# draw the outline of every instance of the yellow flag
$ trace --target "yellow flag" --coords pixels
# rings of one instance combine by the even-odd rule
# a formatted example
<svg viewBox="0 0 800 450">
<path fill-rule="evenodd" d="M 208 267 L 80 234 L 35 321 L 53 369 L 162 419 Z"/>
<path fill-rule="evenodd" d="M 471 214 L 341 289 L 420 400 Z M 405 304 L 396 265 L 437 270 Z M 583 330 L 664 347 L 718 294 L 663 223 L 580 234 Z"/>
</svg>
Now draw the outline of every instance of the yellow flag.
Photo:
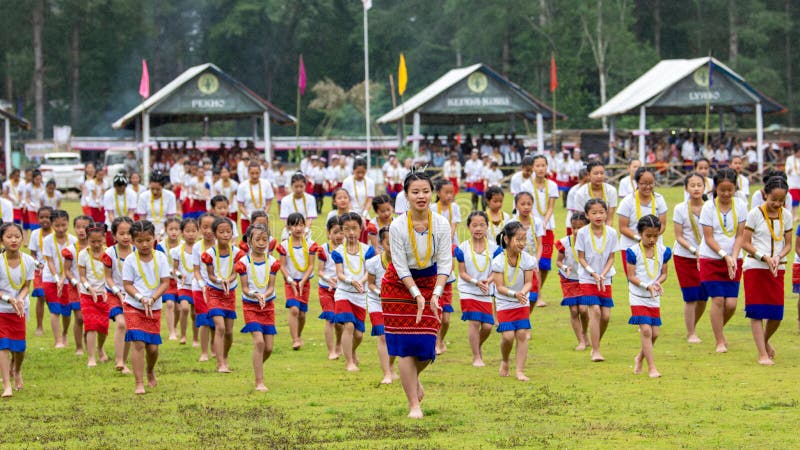
<svg viewBox="0 0 800 450">
<path fill-rule="evenodd" d="M 401 52 L 400 57 L 398 72 L 398 91 L 400 96 L 403 96 L 406 89 L 407 81 L 407 72 L 405 60 L 404 56 Z"/>
</svg>

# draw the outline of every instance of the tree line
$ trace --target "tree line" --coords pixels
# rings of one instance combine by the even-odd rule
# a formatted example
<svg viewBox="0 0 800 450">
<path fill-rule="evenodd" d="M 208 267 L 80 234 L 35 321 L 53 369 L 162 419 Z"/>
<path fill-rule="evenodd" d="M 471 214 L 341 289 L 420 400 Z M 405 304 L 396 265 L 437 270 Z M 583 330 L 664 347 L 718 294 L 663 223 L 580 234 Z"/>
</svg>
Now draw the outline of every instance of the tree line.
<svg viewBox="0 0 800 450">
<path fill-rule="evenodd" d="M 362 3 L 351 0 L 4 0 L 0 23 L 2 48 L 0 96 L 34 123 L 29 138 L 50 137 L 53 125 L 71 125 L 75 136 L 112 135 L 110 123 L 137 104 L 141 59 L 148 60 L 152 93 L 190 66 L 211 61 L 281 108 L 294 114 L 299 54 L 303 54 L 310 88 L 302 98 L 302 135 L 363 135 L 363 84 Z M 569 117 L 559 128 L 597 128 L 602 125 L 586 115 L 661 59 L 714 55 L 768 95 L 789 108 L 788 114 L 767 118 L 768 122 L 794 126 L 795 93 L 800 82 L 793 69 L 793 45 L 797 45 L 800 4 L 791 0 L 421 0 L 374 0 L 370 15 L 371 110 L 374 118 L 393 107 L 389 75 L 396 76 L 399 52 L 405 53 L 409 75 L 407 98 L 452 68 L 483 61 L 549 104 L 550 54 L 556 55 L 559 82 L 557 107 Z M 249 135 L 250 123 L 214 125 L 213 134 Z M 664 118 L 649 122 L 653 126 L 701 124 L 697 118 Z M 730 126 L 752 126 L 752 117 L 728 118 Z M 636 127 L 637 117 L 618 120 L 619 127 Z M 191 133 L 200 129 L 180 126 L 161 131 Z M 292 134 L 295 130 L 281 129 L 275 134 Z"/>
</svg>

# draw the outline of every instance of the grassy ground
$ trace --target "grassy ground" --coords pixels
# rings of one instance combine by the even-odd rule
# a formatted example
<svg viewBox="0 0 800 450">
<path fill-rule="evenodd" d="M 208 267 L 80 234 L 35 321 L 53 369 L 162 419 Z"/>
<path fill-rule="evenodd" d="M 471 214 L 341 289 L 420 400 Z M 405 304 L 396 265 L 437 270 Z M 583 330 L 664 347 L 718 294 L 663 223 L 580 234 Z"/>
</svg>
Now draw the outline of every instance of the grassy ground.
<svg viewBox="0 0 800 450">
<path fill-rule="evenodd" d="M 144 396 L 133 396 L 133 378 L 115 373 L 111 363 L 88 370 L 85 357 L 76 357 L 71 350 L 55 350 L 47 323 L 45 337 L 33 337 L 34 324 L 29 324 L 27 357 L 24 365 L 25 389 L 0 403 L 0 444 L 10 447 L 103 448 L 115 447 L 192 448 L 201 446 L 283 448 L 331 446 L 337 448 L 657 447 L 792 447 L 800 442 L 795 426 L 800 403 L 796 382 L 800 359 L 794 296 L 787 303 L 786 321 L 773 340 L 778 353 L 775 367 L 759 367 L 741 299 L 739 311 L 726 329 L 731 352 L 716 355 L 707 314 L 697 329 L 704 343 L 692 345 L 685 343 L 680 292 L 672 271 L 661 303 L 664 325 L 655 356 L 663 378 L 654 380 L 632 373 L 632 359 L 640 344 L 635 327 L 627 325 L 629 311 L 624 276 L 614 280 L 615 305 L 603 349 L 605 363 L 590 363 L 588 352 L 577 352 L 566 309 L 559 307 L 560 291 L 555 276 L 548 280 L 542 294 L 551 306 L 535 309 L 527 372 L 532 380 L 528 383 L 498 377 L 499 339 L 494 333 L 485 346 L 487 368 L 472 368 L 465 327 L 456 312 L 448 337 L 449 349 L 423 375 L 427 396 L 423 405 L 425 420 L 407 420 L 405 399 L 401 385 L 379 386 L 381 374 L 375 353 L 375 339 L 367 336 L 360 350 L 361 372 L 345 373 L 343 361 L 327 361 L 315 292 L 304 337 L 306 345 L 300 352 L 291 351 L 284 303 L 278 300 L 278 333 L 274 355 L 265 364 L 268 394 L 253 391 L 250 336 L 236 334 L 231 356 L 232 374 L 215 374 L 213 362 L 197 363 L 198 349 L 165 340 L 157 367 L 160 385 Z M 671 206 L 681 200 L 680 189 L 662 191 Z M 557 207 L 558 236 L 563 234 L 564 211 Z M 465 212 L 471 210 L 467 198 L 458 198 Z M 672 244 L 672 229 L 669 225 L 665 242 Z M 76 213 L 77 204 L 67 205 Z"/>
</svg>

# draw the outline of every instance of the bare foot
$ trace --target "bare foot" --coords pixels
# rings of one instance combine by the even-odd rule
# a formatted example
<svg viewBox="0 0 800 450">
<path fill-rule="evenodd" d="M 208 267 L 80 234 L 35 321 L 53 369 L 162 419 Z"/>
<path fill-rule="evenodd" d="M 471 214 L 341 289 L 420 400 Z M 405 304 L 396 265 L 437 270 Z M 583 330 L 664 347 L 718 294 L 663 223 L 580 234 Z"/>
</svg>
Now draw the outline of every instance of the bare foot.
<svg viewBox="0 0 800 450">
<path fill-rule="evenodd" d="M 399 380 L 399 378 L 400 378 L 398 374 L 394 372 L 392 372 L 391 377 L 393 381 L 395 380 Z"/>
<path fill-rule="evenodd" d="M 380 384 L 390 384 L 392 383 L 392 379 L 391 375 L 387 375 L 381 380 Z"/>
<path fill-rule="evenodd" d="M 99 362 L 101 363 L 105 363 L 109 361 L 111 359 L 103 352 L 100 353 Z"/>
<path fill-rule="evenodd" d="M 358 370 L 360 370 L 357 365 L 353 363 L 354 364 L 347 364 L 346 366 L 346 370 L 350 372 L 360 371 Z"/>
<path fill-rule="evenodd" d="M 96 367 L 97 365 L 96 361 L 94 360 L 89 360 L 87 364 L 87 367 Z"/>
<path fill-rule="evenodd" d="M 649 370 L 649 377 L 652 378 L 660 378 L 661 376 L 660 371 L 659 373 L 655 368 Z"/>
<path fill-rule="evenodd" d="M 601 355 L 599 351 L 592 351 L 591 354 L 591 361 L 596 362 L 601 362 L 605 361 L 605 358 Z"/>
<path fill-rule="evenodd" d="M 267 392 L 268 390 L 268 389 L 263 383 L 259 383 L 261 384 L 256 385 L 255 390 L 261 392 Z"/>
<path fill-rule="evenodd" d="M 192 343 L 192 347 L 195 348 L 199 348 L 200 346 L 200 345 L 198 341 L 193 341 Z"/>
<path fill-rule="evenodd" d="M 13 372 L 13 373 L 15 384 L 14 386 L 16 390 L 22 390 L 24 387 L 24 385 L 22 377 L 21 372 Z"/>
<path fill-rule="evenodd" d="M 687 342 L 690 343 L 701 343 L 702 341 L 696 334 L 692 334 L 687 337 Z"/>
<path fill-rule="evenodd" d="M 297 339 L 299 340 L 294 341 L 292 345 L 292 349 L 296 351 L 300 349 L 303 345 L 303 343 L 302 339 Z"/>
<path fill-rule="evenodd" d="M 224 367 L 218 367 L 217 370 L 218 373 L 231 373 L 232 371 L 228 367 Z"/>
<path fill-rule="evenodd" d="M 525 382 L 530 380 L 523 372 L 519 372 L 519 370 L 516 374 L 516 378 L 518 381 L 522 381 Z"/>
<path fill-rule="evenodd" d="M 409 411 L 408 418 L 417 419 L 421 419 L 424 417 L 422 412 L 421 407 L 414 407 L 416 408 L 411 408 Z"/>
<path fill-rule="evenodd" d="M 130 369 L 126 366 L 125 365 L 121 371 L 121 374 L 125 375 L 130 374 L 132 373 Z"/>
<path fill-rule="evenodd" d="M 727 353 L 728 350 L 726 344 L 722 343 L 724 344 L 718 344 L 716 347 L 716 352 L 719 353 Z"/>
<path fill-rule="evenodd" d="M 343 355 L 343 350 L 341 346 L 335 348 L 335 353 L 339 356 Z"/>
<path fill-rule="evenodd" d="M 187 343 L 187 339 L 185 337 L 181 337 L 179 341 L 179 345 L 185 345 Z"/>
<path fill-rule="evenodd" d="M 207 354 L 201 354 L 198 360 L 200 362 L 205 362 L 209 360 L 209 358 Z"/>
<path fill-rule="evenodd" d="M 84 352 L 82 348 L 78 348 L 77 350 L 76 348 L 75 354 L 76 356 L 80 356 L 84 355 Z"/>
<path fill-rule="evenodd" d="M 419 380 L 418 379 L 418 384 L 417 388 L 418 390 L 417 395 L 418 401 L 421 403 L 423 401 L 425 394 L 425 392 L 423 386 Z"/>
<path fill-rule="evenodd" d="M 169 335 L 168 340 L 173 341 L 178 339 L 176 335 Z"/>
<path fill-rule="evenodd" d="M 35 336 L 42 336 L 43 334 L 43 329 L 39 328 L 37 328 L 35 332 Z"/>
<path fill-rule="evenodd" d="M 143 383 L 137 383 L 135 389 L 134 393 L 138 395 L 142 395 L 146 393 L 145 388 Z"/>
<path fill-rule="evenodd" d="M 638 353 L 634 358 L 634 366 L 633 373 L 636 374 L 641 374 L 642 372 L 642 361 Z"/>
<path fill-rule="evenodd" d="M 547 307 L 548 305 L 545 301 L 541 300 L 539 300 L 535 303 L 535 307 Z"/>
<path fill-rule="evenodd" d="M 769 357 L 769 358 L 774 360 L 776 353 L 774 347 L 773 347 L 768 343 L 766 343 L 766 350 Z"/>
<path fill-rule="evenodd" d="M 66 348 L 66 345 L 60 342 L 58 342 L 55 344 L 55 348 L 57 349 L 61 349 Z"/>
<path fill-rule="evenodd" d="M 330 360 L 337 360 L 340 356 L 340 355 L 334 352 L 335 353 L 329 353 L 328 358 Z"/>
<path fill-rule="evenodd" d="M 9 388 L 3 390 L 2 397 L 5 398 L 12 397 L 13 393 L 13 392 L 10 386 Z"/>
<path fill-rule="evenodd" d="M 475 367 L 485 367 L 485 363 L 483 362 L 481 358 L 476 358 L 478 359 L 474 359 L 472 365 Z"/>
<path fill-rule="evenodd" d="M 508 377 L 509 375 L 509 362 L 507 361 L 501 361 L 499 372 L 500 377 Z"/>
<path fill-rule="evenodd" d="M 581 342 L 575 348 L 576 351 L 582 351 L 586 350 L 588 344 Z"/>
<path fill-rule="evenodd" d="M 148 385 L 149 387 L 154 388 L 158 385 L 157 379 L 155 373 L 152 371 L 148 371 L 147 373 Z"/>
<path fill-rule="evenodd" d="M 759 358 L 758 363 L 762 365 L 775 365 L 775 362 L 771 359 L 768 357 L 766 358 Z"/>
</svg>

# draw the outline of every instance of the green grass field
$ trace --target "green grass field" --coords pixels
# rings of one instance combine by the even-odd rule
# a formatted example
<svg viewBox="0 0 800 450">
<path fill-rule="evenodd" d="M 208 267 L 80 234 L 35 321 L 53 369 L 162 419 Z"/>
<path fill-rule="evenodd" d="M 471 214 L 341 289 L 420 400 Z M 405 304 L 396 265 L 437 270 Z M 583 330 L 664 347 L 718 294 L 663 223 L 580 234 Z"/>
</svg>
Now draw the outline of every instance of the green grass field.
<svg viewBox="0 0 800 450">
<path fill-rule="evenodd" d="M 690 345 L 684 340 L 683 304 L 672 269 L 661 304 L 664 324 L 655 352 L 662 379 L 632 374 L 632 360 L 640 345 L 636 327 L 628 325 L 629 312 L 625 276 L 614 279 L 615 304 L 603 347 L 605 363 L 591 363 L 588 352 L 577 352 L 566 309 L 559 307 L 560 293 L 557 277 L 551 275 L 541 295 L 551 306 L 535 309 L 527 370 L 529 383 L 498 377 L 499 337 L 494 333 L 484 346 L 486 368 L 472 368 L 465 324 L 455 312 L 447 340 L 449 349 L 421 377 L 426 389 L 423 421 L 407 420 L 406 400 L 399 382 L 383 387 L 373 337 L 366 336 L 360 350 L 361 372 L 345 373 L 343 361 L 327 361 L 315 287 L 304 335 L 305 347 L 297 353 L 291 350 L 280 280 L 276 305 L 278 331 L 273 355 L 264 366 L 268 393 L 254 392 L 251 360 L 251 336 L 237 333 L 243 322 L 239 317 L 230 360 L 233 374 L 216 374 L 214 362 L 196 363 L 200 350 L 166 340 L 166 326 L 158 364 L 159 386 L 144 396 L 133 395 L 133 376 L 116 374 L 110 362 L 89 370 L 85 357 L 74 356 L 74 349 L 55 350 L 46 316 L 44 337 L 33 337 L 35 323 L 29 322 L 27 358 L 24 365 L 25 389 L 0 402 L 0 443 L 5 447 L 94 448 L 128 447 L 163 448 L 229 447 L 244 448 L 456 448 L 561 447 L 580 448 L 661 447 L 791 448 L 800 444 L 796 421 L 800 410 L 800 390 L 797 386 L 800 351 L 795 298 L 788 279 L 786 321 L 773 340 L 778 353 L 775 367 L 758 366 L 741 294 L 739 311 L 726 328 L 730 353 L 716 355 L 707 312 L 697 329 L 704 343 Z M 681 200 L 681 189 L 662 190 L 671 206 Z M 557 237 L 563 236 L 564 210 L 557 206 Z M 464 212 L 471 210 L 466 197 L 458 199 Z M 673 245 L 671 221 L 664 242 Z M 69 203 L 68 210 L 78 212 L 77 203 Z M 105 348 L 113 353 L 111 338 Z"/>
</svg>

